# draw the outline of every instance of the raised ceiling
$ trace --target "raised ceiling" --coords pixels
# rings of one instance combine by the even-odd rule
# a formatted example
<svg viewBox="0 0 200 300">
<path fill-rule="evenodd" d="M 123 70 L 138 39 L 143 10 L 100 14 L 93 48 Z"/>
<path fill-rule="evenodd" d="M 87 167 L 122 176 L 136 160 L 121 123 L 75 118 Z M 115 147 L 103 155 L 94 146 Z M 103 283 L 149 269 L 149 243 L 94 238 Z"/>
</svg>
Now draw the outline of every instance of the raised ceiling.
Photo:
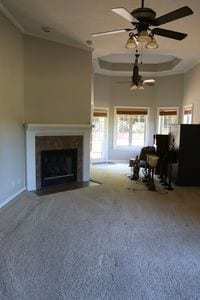
<svg viewBox="0 0 200 300">
<path fill-rule="evenodd" d="M 125 48 L 125 44 L 128 38 L 128 33 L 122 33 L 91 38 L 91 33 L 130 27 L 130 23 L 118 15 L 112 12 L 110 8 L 117 7 L 124 7 L 130 11 L 141 6 L 141 0 L 103 0 L 99 1 L 89 0 L 75 0 L 71 1 L 67 0 L 9 0 L 1 0 L 0 8 L 9 18 L 13 20 L 24 33 L 62 43 L 72 45 L 93 51 L 93 59 L 95 72 L 110 74 L 128 75 L 131 71 L 131 67 L 134 59 L 134 50 L 129 50 Z M 200 58 L 200 36 L 199 32 L 200 24 L 200 0 L 180 0 L 176 1 L 172 0 L 163 1 L 157 0 L 145 0 L 145 6 L 153 9 L 159 16 L 186 5 L 192 9 L 194 14 L 161 26 L 163 28 L 187 33 L 188 35 L 184 40 L 178 41 L 161 37 L 156 37 L 159 44 L 159 48 L 155 50 L 139 49 L 142 53 L 143 71 L 148 73 L 157 74 L 174 74 L 184 72 L 199 62 Z M 50 32 L 44 32 L 41 27 L 49 27 Z M 86 41 L 90 40 L 94 43 L 89 46 Z M 147 67 L 145 71 L 145 64 Z"/>
</svg>

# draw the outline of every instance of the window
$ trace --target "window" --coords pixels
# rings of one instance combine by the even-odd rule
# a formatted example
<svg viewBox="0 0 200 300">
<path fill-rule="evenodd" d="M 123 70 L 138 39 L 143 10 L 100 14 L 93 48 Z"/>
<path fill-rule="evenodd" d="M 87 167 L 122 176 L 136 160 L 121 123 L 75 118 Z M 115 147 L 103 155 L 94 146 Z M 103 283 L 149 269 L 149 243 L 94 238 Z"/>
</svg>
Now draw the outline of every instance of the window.
<svg viewBox="0 0 200 300">
<path fill-rule="evenodd" d="M 146 121 L 148 113 L 148 109 L 126 108 L 116 108 L 116 116 L 115 114 L 116 125 L 115 146 L 120 147 L 121 147 L 144 146 L 145 142 L 146 128 Z"/>
<path fill-rule="evenodd" d="M 178 120 L 178 108 L 159 108 L 158 111 L 158 133 L 161 134 L 168 134 L 170 129 L 170 125 L 172 125 L 177 124 Z"/>
<path fill-rule="evenodd" d="M 104 109 L 95 109 L 93 113 L 93 123 L 92 136 L 91 159 L 94 161 L 104 161 L 106 160 L 107 140 L 107 126 L 108 110 Z"/>
<path fill-rule="evenodd" d="M 183 124 L 192 124 L 192 115 L 193 105 L 188 105 L 190 106 L 185 106 L 183 109 Z"/>
</svg>

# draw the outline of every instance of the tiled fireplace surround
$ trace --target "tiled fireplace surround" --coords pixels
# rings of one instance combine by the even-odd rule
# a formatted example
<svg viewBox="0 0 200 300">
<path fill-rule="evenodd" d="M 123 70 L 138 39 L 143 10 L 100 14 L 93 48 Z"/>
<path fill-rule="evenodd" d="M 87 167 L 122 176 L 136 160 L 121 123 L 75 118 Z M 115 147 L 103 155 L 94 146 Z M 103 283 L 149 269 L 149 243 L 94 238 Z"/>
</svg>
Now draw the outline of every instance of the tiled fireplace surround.
<svg viewBox="0 0 200 300">
<path fill-rule="evenodd" d="M 29 191 L 39 189 L 41 186 L 41 177 L 40 158 L 40 154 L 42 150 L 48 150 L 69 149 L 76 148 L 78 153 L 77 162 L 77 181 L 88 181 L 90 177 L 89 167 L 90 163 L 90 137 L 91 127 L 90 125 L 74 124 L 25 124 L 26 132 L 26 168 L 27 190 Z"/>
</svg>

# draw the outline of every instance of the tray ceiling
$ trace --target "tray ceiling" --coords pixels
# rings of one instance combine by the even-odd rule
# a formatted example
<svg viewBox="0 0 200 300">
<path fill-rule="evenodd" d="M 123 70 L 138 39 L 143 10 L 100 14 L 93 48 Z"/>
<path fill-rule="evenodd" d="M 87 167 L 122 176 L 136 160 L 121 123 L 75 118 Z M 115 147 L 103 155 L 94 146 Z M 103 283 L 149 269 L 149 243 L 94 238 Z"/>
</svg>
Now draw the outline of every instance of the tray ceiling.
<svg viewBox="0 0 200 300">
<path fill-rule="evenodd" d="M 130 23 L 121 17 L 111 11 L 111 7 L 124 7 L 130 11 L 141 6 L 141 0 L 117 0 L 103 0 L 99 1 L 89 0 L 79 1 L 81 0 L 50 0 L 46 1 L 36 0 L 1 0 L 0 8 L 2 12 L 8 16 L 24 33 L 54 41 L 79 47 L 93 52 L 94 71 L 111 75 L 127 75 L 129 71 L 121 71 L 122 65 L 130 64 L 130 70 L 133 62 L 134 54 L 134 50 L 129 50 L 125 48 L 125 44 L 128 38 L 128 33 L 122 33 L 111 35 L 91 38 L 91 33 L 130 27 Z M 151 0 L 145 0 L 145 6 L 151 8 L 157 12 L 157 17 L 186 5 L 193 10 L 194 14 L 190 16 L 171 22 L 160 27 L 168 29 L 187 33 L 188 35 L 184 40 L 180 41 L 173 40 L 157 36 L 159 48 L 154 50 L 149 50 L 143 47 L 138 49 L 142 52 L 142 59 L 143 65 L 151 65 L 153 69 L 147 68 L 147 73 L 162 74 L 173 74 L 185 72 L 199 62 L 200 58 L 200 36 L 199 32 L 200 22 L 200 0 L 181 1 L 167 0 L 169 1 Z M 153 65 L 171 64 L 175 58 L 177 63 L 171 69 L 161 70 Z M 104 61 L 116 66 L 109 71 L 100 66 L 99 61 Z M 47 27 L 50 31 L 45 33 L 43 27 Z M 87 40 L 92 41 L 92 45 L 88 45 Z M 119 70 L 116 69 L 119 65 Z"/>
</svg>

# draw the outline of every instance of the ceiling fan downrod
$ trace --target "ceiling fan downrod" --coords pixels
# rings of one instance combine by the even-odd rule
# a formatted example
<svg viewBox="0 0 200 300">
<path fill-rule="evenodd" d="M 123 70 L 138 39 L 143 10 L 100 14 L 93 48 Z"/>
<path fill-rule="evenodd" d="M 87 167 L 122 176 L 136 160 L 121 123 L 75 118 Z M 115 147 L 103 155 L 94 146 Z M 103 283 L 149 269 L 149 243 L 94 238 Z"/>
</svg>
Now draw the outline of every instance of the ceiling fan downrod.
<svg viewBox="0 0 200 300">
<path fill-rule="evenodd" d="M 144 0 L 142 0 L 142 2 L 141 7 L 144 8 Z"/>
</svg>

